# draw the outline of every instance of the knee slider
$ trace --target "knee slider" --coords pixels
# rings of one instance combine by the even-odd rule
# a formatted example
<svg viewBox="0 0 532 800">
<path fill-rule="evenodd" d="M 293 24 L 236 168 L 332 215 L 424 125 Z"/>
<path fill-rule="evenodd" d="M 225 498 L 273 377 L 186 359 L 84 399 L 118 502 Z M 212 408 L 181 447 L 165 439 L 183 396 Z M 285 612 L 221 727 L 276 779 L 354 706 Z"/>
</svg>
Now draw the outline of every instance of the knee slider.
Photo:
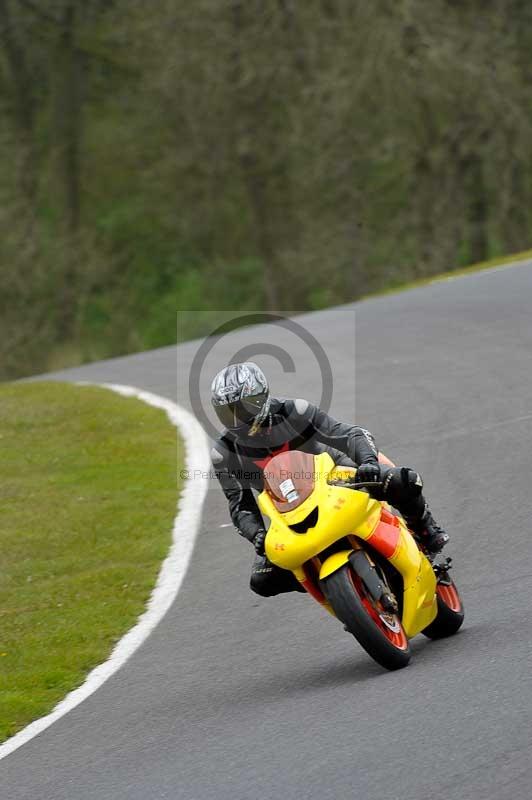
<svg viewBox="0 0 532 800">
<path fill-rule="evenodd" d="M 252 591 L 260 596 L 267 597 L 271 596 L 276 593 L 272 589 L 270 576 L 271 574 L 271 569 L 263 572 L 260 569 L 253 572 L 250 579 L 250 588 Z"/>
</svg>

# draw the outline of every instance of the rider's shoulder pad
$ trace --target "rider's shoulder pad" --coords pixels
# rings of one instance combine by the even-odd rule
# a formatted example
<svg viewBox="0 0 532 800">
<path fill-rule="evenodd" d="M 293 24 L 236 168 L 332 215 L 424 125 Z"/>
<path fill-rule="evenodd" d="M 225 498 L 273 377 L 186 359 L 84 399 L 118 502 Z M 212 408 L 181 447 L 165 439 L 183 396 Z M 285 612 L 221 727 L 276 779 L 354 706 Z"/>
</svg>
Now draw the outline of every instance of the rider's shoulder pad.
<svg viewBox="0 0 532 800">
<path fill-rule="evenodd" d="M 219 450 L 217 446 L 213 446 L 211 450 L 211 461 L 214 466 L 219 466 L 224 462 L 225 458 L 224 454 Z"/>
<path fill-rule="evenodd" d="M 308 401 L 301 399 L 296 399 L 292 402 L 294 402 L 294 408 L 296 412 L 300 415 L 304 415 L 308 411 L 309 407 Z"/>
</svg>

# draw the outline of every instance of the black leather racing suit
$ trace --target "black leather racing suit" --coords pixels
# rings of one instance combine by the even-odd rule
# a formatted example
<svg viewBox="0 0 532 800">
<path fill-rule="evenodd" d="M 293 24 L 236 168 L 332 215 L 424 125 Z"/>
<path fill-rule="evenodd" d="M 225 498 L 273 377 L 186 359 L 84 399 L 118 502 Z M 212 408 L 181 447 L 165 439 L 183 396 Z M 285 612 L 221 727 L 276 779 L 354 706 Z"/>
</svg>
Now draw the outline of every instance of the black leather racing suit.
<svg viewBox="0 0 532 800">
<path fill-rule="evenodd" d="M 225 431 L 215 442 L 211 454 L 214 470 L 228 501 L 231 518 L 239 533 L 251 542 L 259 531 L 264 530 L 264 522 L 254 496 L 254 490 L 260 492 L 263 487 L 263 470 L 269 459 L 279 452 L 296 449 L 315 454 L 328 452 L 336 464 L 357 466 L 363 463 L 378 463 L 378 452 L 372 435 L 367 429 L 337 421 L 317 407 L 302 399 L 271 399 L 269 414 L 253 438 L 246 435 L 236 437 L 232 432 Z M 410 469 L 402 468 L 390 483 L 386 498 L 406 516 L 411 518 L 422 515 L 425 504 L 421 491 L 420 481 L 416 482 L 409 473 L 418 478 Z M 256 593 L 267 596 L 301 588 L 292 574 L 273 565 L 263 556 L 257 556 L 253 566 L 250 586 Z M 378 499 L 383 499 L 381 487 L 370 492 Z"/>
</svg>

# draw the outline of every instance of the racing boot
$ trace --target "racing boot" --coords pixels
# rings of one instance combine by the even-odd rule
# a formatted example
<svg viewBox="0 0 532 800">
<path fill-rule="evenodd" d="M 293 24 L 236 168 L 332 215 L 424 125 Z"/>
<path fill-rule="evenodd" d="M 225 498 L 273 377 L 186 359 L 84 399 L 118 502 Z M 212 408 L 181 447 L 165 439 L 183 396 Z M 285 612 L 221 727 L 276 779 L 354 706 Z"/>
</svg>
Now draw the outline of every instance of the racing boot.
<svg viewBox="0 0 532 800">
<path fill-rule="evenodd" d="M 447 543 L 450 537 L 436 522 L 422 493 L 423 483 L 421 476 L 415 471 L 407 467 L 389 469 L 385 474 L 383 482 L 383 497 L 400 511 L 408 527 L 414 534 L 416 538 L 430 554 L 438 553 Z"/>
<path fill-rule="evenodd" d="M 435 554 L 441 551 L 450 539 L 449 535 L 436 522 L 429 508 L 426 504 L 422 516 L 415 519 L 409 518 L 405 518 L 408 526 L 413 532 L 420 543 L 424 546 L 428 553 Z"/>
</svg>

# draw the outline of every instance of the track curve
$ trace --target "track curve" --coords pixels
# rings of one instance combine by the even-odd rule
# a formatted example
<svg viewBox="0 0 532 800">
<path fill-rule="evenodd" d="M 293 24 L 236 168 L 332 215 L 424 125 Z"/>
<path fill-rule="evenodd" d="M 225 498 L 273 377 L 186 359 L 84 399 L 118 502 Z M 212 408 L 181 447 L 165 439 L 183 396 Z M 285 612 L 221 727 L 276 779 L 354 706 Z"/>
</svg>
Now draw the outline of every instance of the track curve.
<svg viewBox="0 0 532 800">
<path fill-rule="evenodd" d="M 532 263 L 479 273 L 299 318 L 326 350 L 334 373 L 333 414 L 372 428 L 380 446 L 398 462 L 414 464 L 425 476 L 428 495 L 438 516 L 451 532 L 455 572 L 467 608 L 464 630 L 453 640 L 437 642 L 414 640 L 412 665 L 397 673 L 385 673 L 329 618 L 301 595 L 260 600 L 247 589 L 250 547 L 226 527 L 228 516 L 220 489 L 212 485 L 191 567 L 173 608 L 133 658 L 93 696 L 53 726 L 0 763 L 1 796 L 8 800 L 158 800 L 162 798 L 200 800 L 357 797 L 369 800 L 444 798 L 448 800 L 526 800 L 532 792 L 532 638 L 528 621 L 532 597 L 532 569 L 528 563 L 532 509 L 530 478 L 532 430 Z M 186 374 L 198 344 L 189 344 L 96 364 L 52 376 L 58 378 L 129 383 L 176 400 L 186 405 Z M 297 373 L 273 375 L 273 389 L 281 394 L 319 399 L 304 352 L 295 354 Z M 234 334 L 227 350 L 251 340 L 250 330 Z M 356 316 L 356 371 L 353 364 L 353 311 Z"/>
</svg>

